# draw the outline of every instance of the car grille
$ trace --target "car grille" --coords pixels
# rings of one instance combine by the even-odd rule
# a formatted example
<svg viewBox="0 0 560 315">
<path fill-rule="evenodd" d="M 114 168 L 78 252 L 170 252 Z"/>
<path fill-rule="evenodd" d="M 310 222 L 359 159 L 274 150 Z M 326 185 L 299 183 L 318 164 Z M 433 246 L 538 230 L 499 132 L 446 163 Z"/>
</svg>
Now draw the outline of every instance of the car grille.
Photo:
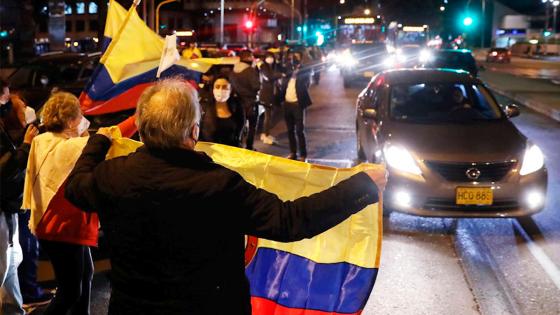
<svg viewBox="0 0 560 315">
<path fill-rule="evenodd" d="M 451 163 L 432 161 L 427 161 L 426 164 L 429 168 L 437 172 L 448 181 L 457 182 L 473 181 L 484 182 L 496 182 L 501 180 L 511 169 L 514 166 L 515 162 L 478 163 Z M 469 168 L 477 168 L 480 172 L 480 176 L 475 180 L 468 178 L 466 173 Z"/>
<path fill-rule="evenodd" d="M 457 205 L 454 199 L 428 198 L 424 204 L 423 208 L 430 210 L 455 210 L 460 211 L 465 210 L 482 211 L 486 211 L 507 210 L 514 209 L 519 207 L 519 203 L 515 200 L 494 200 L 493 205 Z"/>
</svg>

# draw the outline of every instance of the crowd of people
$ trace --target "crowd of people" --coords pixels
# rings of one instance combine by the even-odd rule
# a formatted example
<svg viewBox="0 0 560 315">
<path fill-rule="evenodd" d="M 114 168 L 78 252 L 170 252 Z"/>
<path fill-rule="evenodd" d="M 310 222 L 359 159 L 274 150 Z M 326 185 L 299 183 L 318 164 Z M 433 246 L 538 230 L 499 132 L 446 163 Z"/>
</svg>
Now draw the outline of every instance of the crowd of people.
<svg viewBox="0 0 560 315">
<path fill-rule="evenodd" d="M 239 53 L 240 62 L 235 65 L 230 73 L 212 78 L 207 78 L 208 87 L 201 91 L 200 101 L 203 111 L 201 130 L 201 140 L 246 148 L 254 151 L 254 142 L 260 125 L 260 139 L 264 144 L 271 145 L 277 143 L 276 138 L 271 135 L 270 131 L 273 125 L 273 113 L 283 107 L 285 123 L 287 127 L 290 152 L 287 158 L 305 161 L 307 157 L 307 148 L 305 136 L 305 109 L 312 104 L 308 91 L 315 68 L 312 62 L 304 62 L 305 58 L 302 51 L 290 52 L 282 60 L 272 52 L 267 52 L 263 59 L 257 63 L 251 51 L 244 50 Z M 262 115 L 263 121 L 259 125 L 259 120 Z"/>
<path fill-rule="evenodd" d="M 136 123 L 143 146 L 128 156 L 104 161 L 112 140 L 110 130 L 101 127 L 96 135 L 88 135 L 89 123 L 81 112 L 78 99 L 70 93 L 54 92 L 43 106 L 39 127 L 32 115 L 26 113 L 24 100 L 16 94 L 10 95 L 8 82 L 2 81 L 0 170 L 2 182 L 0 217 L 0 314 L 24 314 L 23 303 L 27 301 L 51 301 L 43 314 L 89 314 L 93 264 L 90 247 L 97 245 L 99 225 L 107 237 L 112 268 L 111 279 L 112 292 L 109 309 L 110 314 L 251 314 L 249 290 L 243 267 L 244 234 L 280 241 L 293 241 L 312 237 L 332 227 L 366 206 L 377 201 L 386 181 L 385 169 L 377 169 L 358 174 L 324 191 L 305 198 L 284 202 L 275 195 L 252 186 L 238 174 L 215 163 L 205 154 L 193 150 L 200 139 L 254 150 L 254 138 L 257 130 L 259 104 L 265 108 L 262 141 L 269 144 L 276 143 L 270 133 L 273 110 L 283 103 L 290 147 L 289 158 L 305 161 L 307 154 L 304 126 L 305 110 L 312 103 L 308 92 L 311 72 L 300 52 L 289 53 L 286 63 L 279 63 L 271 52 L 257 67 L 250 51 L 242 51 L 239 62 L 230 74 L 213 78 L 208 88 L 198 91 L 189 84 L 177 78 L 158 81 L 141 95 L 136 110 Z M 37 285 L 36 276 L 38 243 L 52 262 L 57 287 L 54 297 Z M 90 137 L 75 165 L 65 165 L 59 161 L 83 137 Z M 55 176 L 68 176 L 61 189 L 51 186 Z"/>
</svg>

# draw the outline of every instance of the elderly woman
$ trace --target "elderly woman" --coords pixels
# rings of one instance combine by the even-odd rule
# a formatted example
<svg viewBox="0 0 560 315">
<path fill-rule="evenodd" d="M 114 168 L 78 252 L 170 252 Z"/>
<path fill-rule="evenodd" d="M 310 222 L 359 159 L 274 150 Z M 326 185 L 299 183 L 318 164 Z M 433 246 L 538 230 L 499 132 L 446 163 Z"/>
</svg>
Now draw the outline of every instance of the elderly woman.
<svg viewBox="0 0 560 315">
<path fill-rule="evenodd" d="M 195 89 L 173 78 L 158 82 L 143 93 L 137 107 L 137 123 L 144 145 L 131 155 L 103 161 L 111 143 L 108 130 L 101 128 L 98 133 L 90 138 L 68 180 L 66 195 L 68 199 L 86 211 L 98 211 L 110 248 L 112 291 L 109 312 L 115 314 L 251 314 L 249 285 L 244 272 L 244 235 L 247 234 L 278 241 L 293 241 L 312 237 L 336 225 L 367 205 L 377 201 L 378 192 L 385 186 L 385 172 L 377 170 L 358 174 L 324 191 L 305 198 L 284 202 L 275 195 L 255 187 L 248 183 L 237 173 L 213 162 L 206 154 L 192 150 L 198 140 L 200 111 Z"/>
<path fill-rule="evenodd" d="M 65 314 L 72 309 L 72 314 L 89 314 L 91 285 L 93 274 L 93 262 L 89 246 L 97 246 L 98 220 L 96 214 L 84 213 L 65 200 L 58 187 L 52 187 L 55 177 L 66 176 L 72 167 L 59 162 L 66 159 L 62 158 L 69 152 L 68 148 L 80 141 L 78 137 L 87 135 L 88 121 L 83 117 L 78 99 L 74 95 L 64 92 L 58 92 L 51 95 L 43 107 L 42 120 L 46 132 L 34 138 L 31 146 L 25 182 L 23 208 L 31 210 L 30 229 L 37 237 L 41 246 L 50 257 L 58 287 L 56 295 L 43 314 Z"/>
</svg>

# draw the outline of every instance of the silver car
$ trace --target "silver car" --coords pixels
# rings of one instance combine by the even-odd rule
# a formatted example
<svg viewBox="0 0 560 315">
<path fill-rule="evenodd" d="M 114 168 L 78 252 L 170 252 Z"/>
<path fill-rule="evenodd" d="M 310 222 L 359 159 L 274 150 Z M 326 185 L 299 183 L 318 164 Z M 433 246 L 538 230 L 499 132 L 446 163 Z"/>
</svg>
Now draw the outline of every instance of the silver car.
<svg viewBox="0 0 560 315">
<path fill-rule="evenodd" d="M 519 108 L 514 105 L 501 108 L 491 93 L 482 82 L 462 70 L 396 70 L 383 72 L 374 77 L 358 97 L 356 126 L 358 159 L 385 163 L 389 171 L 389 179 L 384 199 L 386 209 L 424 216 L 447 217 L 517 217 L 531 215 L 543 209 L 547 187 L 547 173 L 542 152 L 539 147 L 531 143 L 508 119 L 519 114 Z"/>
</svg>

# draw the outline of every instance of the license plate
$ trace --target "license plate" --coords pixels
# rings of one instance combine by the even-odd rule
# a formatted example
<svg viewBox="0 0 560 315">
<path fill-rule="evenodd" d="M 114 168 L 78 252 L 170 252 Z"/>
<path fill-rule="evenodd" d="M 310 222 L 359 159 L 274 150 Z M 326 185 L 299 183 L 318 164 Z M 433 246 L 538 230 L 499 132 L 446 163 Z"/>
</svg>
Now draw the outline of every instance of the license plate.
<svg viewBox="0 0 560 315">
<path fill-rule="evenodd" d="M 493 202 L 493 190 L 489 187 L 457 187 L 456 192 L 456 204 L 461 205 L 491 205 Z"/>
<path fill-rule="evenodd" d="M 363 74 L 364 77 L 373 77 L 375 73 L 371 71 L 365 71 Z"/>
</svg>

